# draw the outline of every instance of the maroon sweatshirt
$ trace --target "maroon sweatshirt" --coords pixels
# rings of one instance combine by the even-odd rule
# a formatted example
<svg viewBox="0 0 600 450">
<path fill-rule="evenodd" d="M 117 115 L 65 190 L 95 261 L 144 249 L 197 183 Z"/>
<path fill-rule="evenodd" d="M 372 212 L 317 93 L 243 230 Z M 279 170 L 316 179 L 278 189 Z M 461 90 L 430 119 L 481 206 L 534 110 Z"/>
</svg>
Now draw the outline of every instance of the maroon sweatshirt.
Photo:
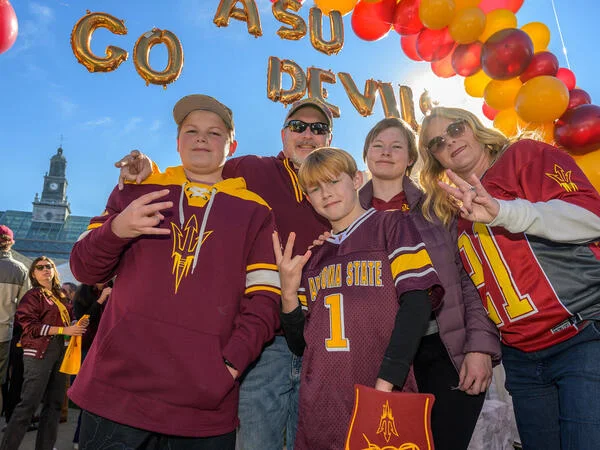
<svg viewBox="0 0 600 450">
<path fill-rule="evenodd" d="M 294 254 L 302 254 L 320 234 L 331 229 L 329 222 L 324 218 L 316 213 L 304 195 L 298 181 L 297 172 L 292 163 L 281 151 L 277 157 L 264 157 L 251 155 L 234 158 L 226 162 L 223 172 L 223 177 L 242 177 L 246 180 L 247 188 L 261 196 L 269 205 L 273 211 L 277 228 L 281 241 L 285 243 L 290 232 L 296 232 Z"/>
<path fill-rule="evenodd" d="M 116 275 L 114 286 L 95 339 L 69 395 L 81 408 L 119 423 L 163 434 L 198 437 L 230 433 L 237 425 L 238 385 L 225 366 L 224 359 L 230 361 L 241 373 L 259 354 L 265 342 L 271 339 L 278 324 L 280 289 L 272 248 L 273 216 L 265 201 L 246 189 L 242 178 L 228 179 L 211 186 L 188 182 L 181 166 L 151 176 L 141 185 L 127 184 L 122 192 L 116 189 L 110 195 L 105 213 L 91 220 L 90 228 L 95 229 L 74 245 L 70 260 L 72 272 L 79 281 L 89 284 L 106 281 Z M 170 189 L 169 196 L 158 201 L 172 200 L 174 207 L 161 211 L 166 218 L 159 226 L 172 230 L 169 236 L 144 236 L 134 239 L 120 239 L 111 230 L 111 222 L 116 215 L 139 196 L 166 187 Z"/>
</svg>

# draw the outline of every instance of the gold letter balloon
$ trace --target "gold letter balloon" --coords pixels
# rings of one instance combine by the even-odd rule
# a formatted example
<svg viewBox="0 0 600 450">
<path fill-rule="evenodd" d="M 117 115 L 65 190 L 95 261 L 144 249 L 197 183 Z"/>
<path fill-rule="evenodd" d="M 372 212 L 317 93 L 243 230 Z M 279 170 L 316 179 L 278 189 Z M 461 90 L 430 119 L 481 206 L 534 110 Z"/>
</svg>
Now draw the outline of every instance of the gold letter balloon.
<svg viewBox="0 0 600 450">
<path fill-rule="evenodd" d="M 144 34 L 138 39 L 134 48 L 134 56 L 133 56 L 135 67 L 140 76 L 146 81 L 146 85 L 150 84 L 163 85 L 166 89 L 166 85 L 176 80 L 182 71 L 184 59 L 182 45 L 178 38 L 171 31 L 154 28 L 153 30 Z M 149 56 L 151 48 L 157 44 L 165 44 L 168 51 L 168 63 L 165 69 L 160 72 L 154 70 L 150 67 L 149 60 Z"/>
<path fill-rule="evenodd" d="M 248 32 L 256 37 L 260 37 L 262 35 L 262 31 L 258 9 L 254 0 L 221 0 L 214 18 L 213 21 L 218 27 L 224 27 L 229 25 L 229 18 L 231 17 L 238 20 L 247 22 Z M 235 5 L 240 1 L 243 5 L 243 9 L 235 8 Z"/>
<path fill-rule="evenodd" d="M 110 46 L 106 47 L 106 55 L 103 59 L 93 54 L 90 47 L 93 32 L 98 28 L 105 28 L 115 34 L 126 35 L 127 31 L 123 21 L 112 16 L 106 13 L 97 12 L 93 13 L 87 11 L 86 15 L 79 20 L 75 25 L 71 34 L 71 43 L 72 49 L 78 61 L 86 67 L 91 72 L 108 72 L 113 71 L 118 68 L 120 64 L 128 59 L 128 52 L 118 47 Z"/>
</svg>

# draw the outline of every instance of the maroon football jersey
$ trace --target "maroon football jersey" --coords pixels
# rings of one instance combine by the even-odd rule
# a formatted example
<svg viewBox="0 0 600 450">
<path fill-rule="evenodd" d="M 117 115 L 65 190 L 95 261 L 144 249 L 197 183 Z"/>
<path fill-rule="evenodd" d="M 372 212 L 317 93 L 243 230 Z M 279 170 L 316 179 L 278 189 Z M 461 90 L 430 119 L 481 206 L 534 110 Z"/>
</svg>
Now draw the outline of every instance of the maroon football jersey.
<svg viewBox="0 0 600 450">
<path fill-rule="evenodd" d="M 502 227 L 492 227 L 460 219 L 459 224 L 459 245 L 465 267 L 477 287 L 490 316 L 499 328 L 504 343 L 526 351 L 537 351 L 563 341 L 578 333 L 579 328 L 563 321 L 574 315 L 591 309 L 597 312 L 598 294 L 600 287 L 600 262 L 596 253 L 596 244 L 581 245 L 555 242 L 523 233 L 511 233 Z M 600 216 L 600 197 L 583 173 L 569 155 L 544 143 L 523 139 L 509 147 L 499 160 L 487 171 L 481 183 L 493 197 L 503 200 L 524 199 L 534 203 L 557 199 L 582 207 Z"/>
<path fill-rule="evenodd" d="M 301 289 L 306 297 L 307 309 L 304 333 L 306 344 L 301 378 L 299 420 L 295 446 L 295 450 L 342 449 L 353 405 L 353 388 L 355 384 L 374 386 L 394 326 L 399 304 L 399 296 L 408 291 L 429 289 L 440 284 L 435 270 L 419 234 L 409 217 L 400 211 L 377 211 L 371 208 L 342 233 L 331 236 L 314 254 L 305 267 Z M 432 298 L 434 309 L 439 301 L 437 288 Z"/>
</svg>

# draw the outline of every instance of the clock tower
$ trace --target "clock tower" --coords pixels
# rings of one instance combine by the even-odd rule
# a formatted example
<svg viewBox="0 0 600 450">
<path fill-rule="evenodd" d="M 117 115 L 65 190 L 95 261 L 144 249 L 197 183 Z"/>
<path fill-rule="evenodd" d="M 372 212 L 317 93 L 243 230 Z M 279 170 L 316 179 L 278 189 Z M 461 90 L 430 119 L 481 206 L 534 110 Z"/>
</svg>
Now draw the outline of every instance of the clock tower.
<svg viewBox="0 0 600 450">
<path fill-rule="evenodd" d="M 50 162 L 50 170 L 45 174 L 42 194 L 40 199 L 36 193 L 33 205 L 33 211 L 32 222 L 58 223 L 64 223 L 70 212 L 70 206 L 67 200 L 66 191 L 68 184 L 66 178 L 66 160 L 64 156 L 62 147 L 59 147 L 55 155 L 52 156 Z"/>
</svg>

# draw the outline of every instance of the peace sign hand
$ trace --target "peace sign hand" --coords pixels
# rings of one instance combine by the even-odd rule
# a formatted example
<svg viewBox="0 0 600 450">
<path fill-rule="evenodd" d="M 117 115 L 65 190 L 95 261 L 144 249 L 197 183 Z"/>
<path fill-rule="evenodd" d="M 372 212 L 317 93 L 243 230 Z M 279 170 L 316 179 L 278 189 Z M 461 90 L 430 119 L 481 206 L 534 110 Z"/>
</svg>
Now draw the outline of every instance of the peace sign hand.
<svg viewBox="0 0 600 450">
<path fill-rule="evenodd" d="M 159 212 L 164 209 L 170 208 L 174 205 L 172 201 L 153 203 L 153 201 L 165 196 L 169 193 L 169 189 L 163 189 L 145 194 L 134 200 L 112 221 L 111 228 L 114 234 L 121 238 L 135 238 L 141 235 L 149 234 L 152 235 L 166 235 L 170 234 L 170 229 L 162 228 L 159 227 L 160 223 L 165 217 Z"/>
<path fill-rule="evenodd" d="M 499 213 L 500 205 L 497 199 L 491 196 L 483 186 L 477 176 L 473 174 L 465 181 L 451 170 L 447 168 L 446 173 L 448 177 L 456 186 L 452 186 L 442 181 L 438 181 L 438 185 L 461 205 L 459 209 L 461 217 L 473 222 L 479 222 L 487 224 L 493 221 Z"/>
<path fill-rule="evenodd" d="M 279 238 L 278 233 L 274 232 L 272 236 L 273 242 L 273 247 L 280 277 L 282 296 L 282 312 L 288 313 L 296 309 L 299 303 L 297 293 L 301 283 L 302 273 L 303 268 L 311 256 L 312 252 L 308 250 L 302 255 L 297 255 L 292 257 L 293 248 L 296 235 L 292 232 L 288 237 L 285 248 L 282 250 Z"/>
</svg>

